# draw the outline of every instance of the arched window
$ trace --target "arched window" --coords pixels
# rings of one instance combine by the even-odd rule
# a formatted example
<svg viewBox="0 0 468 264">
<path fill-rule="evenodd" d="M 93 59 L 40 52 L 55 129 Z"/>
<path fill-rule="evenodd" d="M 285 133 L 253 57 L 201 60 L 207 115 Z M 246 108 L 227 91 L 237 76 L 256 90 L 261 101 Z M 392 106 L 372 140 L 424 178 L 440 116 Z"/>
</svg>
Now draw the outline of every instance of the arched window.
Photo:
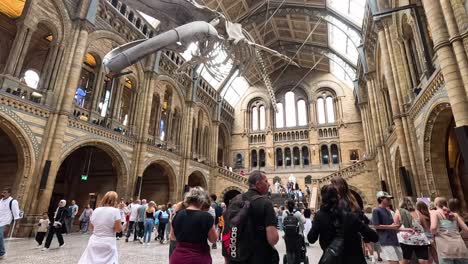
<svg viewBox="0 0 468 264">
<path fill-rule="evenodd" d="M 308 147 L 304 146 L 302 148 L 302 154 L 303 164 L 304 166 L 308 166 L 309 164 L 309 152 Z"/>
<path fill-rule="evenodd" d="M 132 88 L 133 90 L 134 86 L 133 82 L 129 78 L 125 78 L 125 81 L 122 93 L 121 106 L 120 112 L 119 115 L 119 121 L 123 124 L 121 125 L 127 126 L 129 119 L 129 117 L 131 110 Z"/>
<path fill-rule="evenodd" d="M 318 123 L 320 124 L 324 124 L 326 123 L 325 110 L 325 106 L 324 99 L 322 98 L 318 98 L 317 103 L 317 107 Z"/>
<path fill-rule="evenodd" d="M 332 163 L 334 164 L 338 164 L 339 162 L 339 158 L 338 149 L 337 145 L 333 144 L 331 146 L 331 151 Z"/>
<path fill-rule="evenodd" d="M 321 150 L 321 152 L 322 164 L 325 165 L 329 164 L 329 153 L 328 146 L 324 145 L 322 145 Z"/>
<path fill-rule="evenodd" d="M 257 131 L 258 129 L 258 109 L 256 106 L 252 108 L 252 129 L 253 131 Z"/>
<path fill-rule="evenodd" d="M 95 82 L 97 71 L 97 65 L 98 63 L 96 57 L 89 53 L 87 53 L 84 60 L 79 81 L 78 86 L 75 92 L 74 102 L 76 106 L 82 107 L 86 109 L 91 109 L 92 107 L 93 96 L 95 92 Z M 104 85 L 104 89 L 107 89 L 109 84 L 107 81 Z"/>
<path fill-rule="evenodd" d="M 297 103 L 298 124 L 300 126 L 306 126 L 307 124 L 307 114 L 306 105 L 305 101 L 301 99 Z"/>
<path fill-rule="evenodd" d="M 24 74 L 23 79 L 27 86 L 34 89 L 37 89 L 39 83 L 40 77 L 38 73 L 36 71 L 32 70 L 27 70 Z"/>
<path fill-rule="evenodd" d="M 277 148 L 276 151 L 276 163 L 277 167 L 279 167 L 283 166 L 283 153 L 281 148 Z"/>
<path fill-rule="evenodd" d="M 278 110 L 275 114 L 276 124 L 276 128 L 283 128 L 284 126 L 284 113 L 283 104 L 281 103 L 277 103 L 277 110 Z"/>
<path fill-rule="evenodd" d="M 252 167 L 257 167 L 258 165 L 258 161 L 257 152 L 256 150 L 252 150 L 251 155 L 251 161 Z"/>
<path fill-rule="evenodd" d="M 294 93 L 290 91 L 285 94 L 285 101 L 286 121 L 286 127 L 292 127 L 296 126 L 296 114 L 295 99 L 295 95 Z"/>
<path fill-rule="evenodd" d="M 260 149 L 259 152 L 259 163 L 260 167 L 265 167 L 266 163 L 265 158 L 265 153 L 264 149 Z"/>
<path fill-rule="evenodd" d="M 304 180 L 304 183 L 307 184 L 312 184 L 312 177 L 309 175 L 307 175 Z"/>
<path fill-rule="evenodd" d="M 285 151 L 285 158 L 286 166 L 291 166 L 291 152 L 290 148 L 286 148 Z"/>
<path fill-rule="evenodd" d="M 326 123 L 334 123 L 335 121 L 335 115 L 334 111 L 333 98 L 329 96 L 329 97 L 326 98 L 326 104 L 327 120 L 328 122 Z"/>
<path fill-rule="evenodd" d="M 294 147 L 293 150 L 293 155 L 294 165 L 300 165 L 300 152 L 298 147 Z"/>
<path fill-rule="evenodd" d="M 263 106 L 260 106 L 259 110 L 261 111 L 259 111 L 260 119 L 259 117 L 260 125 L 260 130 L 265 130 L 266 126 L 266 122 L 265 117 L 266 119 L 265 112 L 265 106 L 261 105 Z"/>
<path fill-rule="evenodd" d="M 242 165 L 242 154 L 238 153 L 236 156 L 235 165 L 236 168 L 240 168 L 244 167 Z"/>
</svg>

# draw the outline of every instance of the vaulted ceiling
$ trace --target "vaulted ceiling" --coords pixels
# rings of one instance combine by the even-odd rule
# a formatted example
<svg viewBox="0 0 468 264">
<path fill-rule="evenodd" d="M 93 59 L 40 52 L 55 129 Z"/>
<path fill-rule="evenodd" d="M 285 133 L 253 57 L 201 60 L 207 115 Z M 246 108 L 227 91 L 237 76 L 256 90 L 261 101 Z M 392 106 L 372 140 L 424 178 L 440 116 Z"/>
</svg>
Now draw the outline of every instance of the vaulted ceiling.
<svg viewBox="0 0 468 264">
<path fill-rule="evenodd" d="M 326 0 L 199 0 L 199 3 L 221 12 L 231 21 L 242 24 L 258 44 L 264 45 L 288 56 L 303 68 L 309 69 L 315 66 L 314 70 L 330 72 L 330 61 L 339 60 L 351 68 L 355 67 L 357 61 L 353 61 L 330 47 L 329 42 L 329 27 L 336 27 L 336 22 L 355 32 L 360 36 L 360 27 L 346 19 L 340 14 L 328 8 Z M 265 59 L 268 71 L 273 80 L 272 73 L 284 70 L 288 62 L 277 57 L 269 56 Z M 255 68 L 245 73 L 247 79 L 252 85 L 261 79 Z M 352 0 L 341 0 L 341 2 L 354 1 Z M 360 43 L 354 43 L 355 47 Z M 289 67 L 294 68 L 291 64 Z"/>
</svg>

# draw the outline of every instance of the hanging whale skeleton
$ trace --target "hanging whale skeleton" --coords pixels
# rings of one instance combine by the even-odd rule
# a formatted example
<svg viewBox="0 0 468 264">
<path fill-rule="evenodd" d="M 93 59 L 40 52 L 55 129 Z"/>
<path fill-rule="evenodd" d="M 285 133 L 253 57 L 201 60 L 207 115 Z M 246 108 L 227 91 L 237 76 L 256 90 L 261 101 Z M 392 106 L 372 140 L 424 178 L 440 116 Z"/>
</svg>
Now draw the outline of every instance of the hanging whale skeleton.
<svg viewBox="0 0 468 264">
<path fill-rule="evenodd" d="M 251 65 L 257 68 L 268 92 L 273 108 L 277 111 L 274 91 L 262 56 L 262 51 L 287 61 L 296 66 L 300 67 L 288 57 L 276 51 L 256 43 L 250 34 L 239 24 L 228 21 L 224 15 L 205 6 L 201 6 L 192 0 L 120 0 L 124 3 L 153 17 L 164 18 L 158 27 L 159 34 L 151 38 L 134 41 L 118 47 L 107 54 L 102 61 L 107 73 L 117 74 L 125 68 L 130 66 L 149 55 L 163 49 L 167 49 L 183 53 L 191 43 L 197 43 L 197 50 L 192 53 L 192 58 L 179 67 L 178 72 L 182 72 L 187 68 L 203 63 L 208 71 L 216 76 L 216 69 L 228 63 L 233 63 L 233 69 L 245 72 Z M 225 59 L 221 61 L 215 59 L 221 50 L 226 54 Z"/>
</svg>

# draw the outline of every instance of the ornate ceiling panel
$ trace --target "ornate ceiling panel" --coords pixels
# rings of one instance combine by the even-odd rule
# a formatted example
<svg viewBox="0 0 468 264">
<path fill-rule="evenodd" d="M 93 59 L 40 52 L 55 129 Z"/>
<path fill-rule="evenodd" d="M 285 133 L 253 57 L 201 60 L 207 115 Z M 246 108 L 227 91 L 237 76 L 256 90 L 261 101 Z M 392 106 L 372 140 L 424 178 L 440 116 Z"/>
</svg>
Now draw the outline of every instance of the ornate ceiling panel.
<svg viewBox="0 0 468 264">
<path fill-rule="evenodd" d="M 330 68 L 329 61 L 327 57 L 320 59 L 323 53 L 328 50 L 328 24 L 323 18 L 326 14 L 326 0 L 285 0 L 279 1 L 271 0 L 267 1 L 261 0 L 199 0 L 200 3 L 220 12 L 227 16 L 229 20 L 241 23 L 245 29 L 249 32 L 256 42 L 270 48 L 272 48 L 294 59 L 295 62 L 304 68 L 308 68 L 316 66 L 316 70 L 329 72 Z M 268 71 L 270 74 L 278 70 L 282 71 L 288 62 L 275 57 L 267 56 L 265 59 Z M 251 69 L 246 74 L 247 78 L 252 85 L 261 79 L 255 69 Z M 287 67 L 295 68 L 296 66 L 291 65 Z"/>
</svg>

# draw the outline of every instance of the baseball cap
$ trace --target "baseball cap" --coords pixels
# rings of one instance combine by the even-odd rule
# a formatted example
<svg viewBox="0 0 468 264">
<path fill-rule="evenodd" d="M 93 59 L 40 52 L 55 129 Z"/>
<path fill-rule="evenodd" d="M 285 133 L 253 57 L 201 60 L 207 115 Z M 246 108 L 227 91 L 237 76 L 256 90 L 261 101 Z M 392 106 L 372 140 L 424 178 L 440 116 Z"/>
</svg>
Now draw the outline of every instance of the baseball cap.
<svg viewBox="0 0 468 264">
<path fill-rule="evenodd" d="M 376 196 L 378 197 L 376 198 L 385 198 L 383 197 L 392 199 L 395 198 L 388 193 L 384 191 L 379 191 Z"/>
</svg>

